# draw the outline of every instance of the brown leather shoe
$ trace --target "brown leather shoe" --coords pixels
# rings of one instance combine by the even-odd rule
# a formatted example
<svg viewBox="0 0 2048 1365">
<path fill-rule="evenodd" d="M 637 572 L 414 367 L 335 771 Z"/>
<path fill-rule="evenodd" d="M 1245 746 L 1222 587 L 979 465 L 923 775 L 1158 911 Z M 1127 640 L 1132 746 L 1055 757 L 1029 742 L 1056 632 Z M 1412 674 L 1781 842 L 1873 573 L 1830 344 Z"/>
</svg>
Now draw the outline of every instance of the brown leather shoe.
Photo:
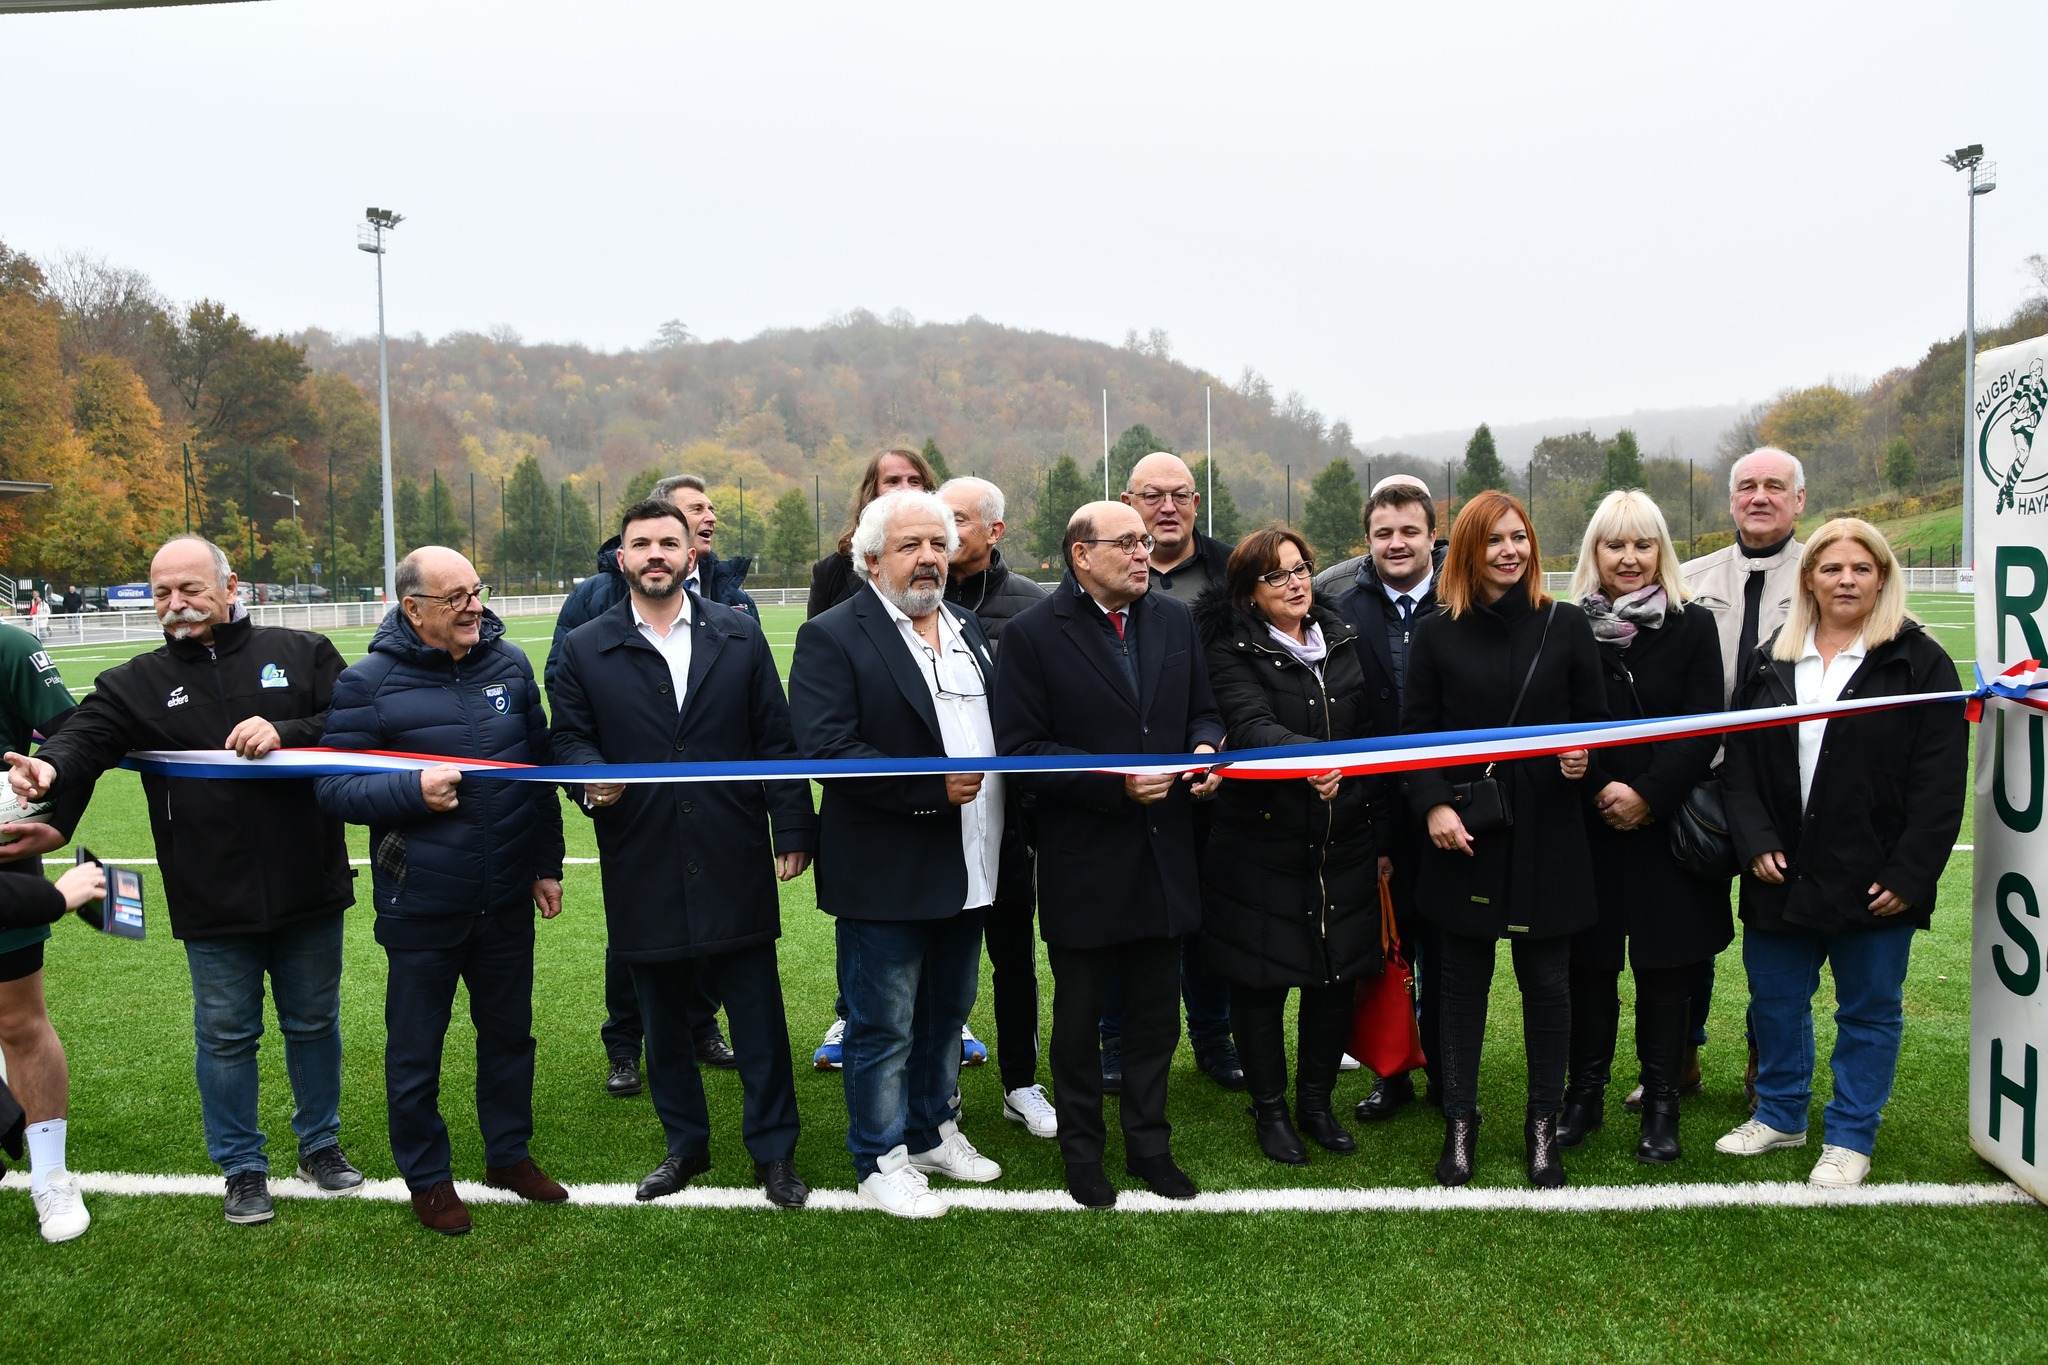
<svg viewBox="0 0 2048 1365">
<path fill-rule="evenodd" d="M 529 1157 L 513 1166 L 505 1168 L 486 1167 L 486 1184 L 493 1188 L 508 1189 L 527 1201 L 554 1204 L 566 1202 L 569 1196 L 565 1187 L 547 1175 Z"/>
<path fill-rule="evenodd" d="M 423 1227 L 447 1235 L 462 1235 L 472 1231 L 471 1217 L 451 1181 L 441 1181 L 424 1190 L 412 1193 L 411 1202 L 416 1216 Z"/>
<path fill-rule="evenodd" d="M 1680 1096 L 1685 1097 L 1695 1096 L 1703 1092 L 1703 1076 L 1699 1058 L 1699 1047 L 1688 1044 L 1683 1058 L 1679 1091 Z"/>
</svg>

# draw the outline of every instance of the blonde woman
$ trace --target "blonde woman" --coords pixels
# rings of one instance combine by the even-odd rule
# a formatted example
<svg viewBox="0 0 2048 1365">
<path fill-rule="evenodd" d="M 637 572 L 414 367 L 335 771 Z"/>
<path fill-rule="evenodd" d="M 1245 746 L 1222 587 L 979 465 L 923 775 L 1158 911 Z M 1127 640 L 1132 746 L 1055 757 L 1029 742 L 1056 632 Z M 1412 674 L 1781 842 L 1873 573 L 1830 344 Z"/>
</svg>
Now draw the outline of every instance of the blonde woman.
<svg viewBox="0 0 2048 1365">
<path fill-rule="evenodd" d="M 1618 980 L 1626 958 L 1634 973 L 1636 1042 L 1644 1084 L 1639 1162 L 1665 1165 L 1679 1159 L 1678 1120 L 1688 1022 L 1690 973 L 1733 940 L 1726 879 L 1711 884 L 1686 873 L 1670 855 L 1669 822 L 1712 765 L 1719 740 L 1709 736 L 1593 750 L 1585 786 L 1585 820 L 1599 922 L 1571 938 L 1571 1046 L 1559 1142 L 1575 1148 L 1602 1125 L 1619 1024 Z M 1608 493 L 1587 526 L 1571 589 L 1597 639 L 1609 714 L 1620 721 L 1709 713 L 1721 708 L 1723 679 L 1719 639 L 1713 612 L 1690 601 L 1664 516 L 1647 494 L 1634 490 Z"/>
<path fill-rule="evenodd" d="M 1717 1142 L 1718 1151 L 1742 1157 L 1806 1145 L 1814 1060 L 1812 1002 L 1825 961 L 1835 982 L 1837 1038 L 1830 1060 L 1834 1092 L 1823 1114 L 1826 1143 L 1809 1181 L 1829 1189 L 1858 1186 L 1869 1173 L 1877 1128 L 1893 1084 L 1903 1028 L 1902 993 L 1914 930 L 1928 928 L 1938 882 L 1962 822 L 1966 774 L 1966 723 L 1960 703 L 1925 704 L 1731 734 L 1724 771 L 1729 818 L 1745 871 L 1740 880 L 1743 951 L 1758 1058 L 1756 1115 Z M 1738 677 L 1738 705 L 1758 708 L 1954 690 L 1958 674 L 1949 656 L 1906 611 L 1898 565 L 1884 537 L 1864 520 L 1844 518 L 1826 522 L 1804 547 L 1796 599 L 1782 628 L 1746 662 Z"/>
</svg>

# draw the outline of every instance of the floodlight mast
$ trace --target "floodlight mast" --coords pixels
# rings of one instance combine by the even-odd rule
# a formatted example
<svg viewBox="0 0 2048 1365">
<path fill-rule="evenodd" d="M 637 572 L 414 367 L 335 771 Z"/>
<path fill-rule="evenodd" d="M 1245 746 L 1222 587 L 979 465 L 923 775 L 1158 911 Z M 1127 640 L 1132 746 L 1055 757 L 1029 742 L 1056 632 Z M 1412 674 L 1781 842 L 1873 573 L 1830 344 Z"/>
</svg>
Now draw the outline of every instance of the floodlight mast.
<svg viewBox="0 0 2048 1365">
<path fill-rule="evenodd" d="M 380 403 L 384 597 L 387 606 L 396 603 L 395 578 L 396 568 L 394 503 L 388 389 L 388 353 L 385 320 L 382 263 L 385 250 L 383 235 L 404 221 L 404 216 L 387 209 L 370 207 L 365 210 L 366 227 L 359 232 L 358 249 L 377 256 Z"/>
<path fill-rule="evenodd" d="M 1970 144 L 1942 158 L 1944 163 L 1967 174 L 1968 222 L 1968 259 L 1966 277 L 1966 316 L 1962 490 L 1962 559 L 1974 568 L 1974 475 L 1977 453 L 1974 447 L 1974 374 L 1976 353 L 1974 327 L 1975 199 L 1996 189 L 1996 164 L 1984 162 L 1982 144 Z"/>
</svg>

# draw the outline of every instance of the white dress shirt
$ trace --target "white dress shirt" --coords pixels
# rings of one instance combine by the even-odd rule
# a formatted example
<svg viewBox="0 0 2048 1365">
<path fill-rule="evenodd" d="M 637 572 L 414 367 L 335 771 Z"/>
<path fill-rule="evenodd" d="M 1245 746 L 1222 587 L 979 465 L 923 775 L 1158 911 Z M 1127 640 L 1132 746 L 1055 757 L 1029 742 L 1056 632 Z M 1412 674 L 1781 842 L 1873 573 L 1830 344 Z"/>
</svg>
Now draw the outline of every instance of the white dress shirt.
<svg viewBox="0 0 2048 1365">
<path fill-rule="evenodd" d="M 661 654 L 671 674 L 675 703 L 679 711 L 683 705 L 692 653 L 692 635 L 688 593 L 679 591 L 675 596 L 679 609 L 664 637 L 641 613 L 638 600 L 629 598 L 632 615 L 639 633 Z"/>
<path fill-rule="evenodd" d="M 1433 564 L 1416 585 L 1405 589 L 1397 589 L 1381 578 L 1380 585 L 1389 602 L 1398 606 L 1400 600 L 1404 595 L 1411 600 L 1411 610 L 1420 603 L 1421 598 L 1429 591 L 1434 577 Z"/>
<path fill-rule="evenodd" d="M 875 591 L 893 621 L 931 695 L 946 755 L 953 758 L 990 757 L 996 756 L 985 677 L 971 649 L 942 603 L 937 614 L 942 649 L 935 652 L 917 631 L 912 619 Z M 967 892 L 963 910 L 993 905 L 1004 824 L 1003 776 L 989 773 L 974 800 L 959 808 L 963 854 L 967 875 Z"/>
<path fill-rule="evenodd" d="M 1800 705 L 1828 704 L 1839 699 L 1843 689 L 1865 659 L 1866 647 L 1861 634 L 1824 666 L 1816 642 L 1815 630 L 1809 626 L 1795 669 L 1795 698 Z M 1802 810 L 1807 805 L 1828 722 L 1824 720 L 1811 720 L 1798 723 L 1798 756 Z"/>
</svg>

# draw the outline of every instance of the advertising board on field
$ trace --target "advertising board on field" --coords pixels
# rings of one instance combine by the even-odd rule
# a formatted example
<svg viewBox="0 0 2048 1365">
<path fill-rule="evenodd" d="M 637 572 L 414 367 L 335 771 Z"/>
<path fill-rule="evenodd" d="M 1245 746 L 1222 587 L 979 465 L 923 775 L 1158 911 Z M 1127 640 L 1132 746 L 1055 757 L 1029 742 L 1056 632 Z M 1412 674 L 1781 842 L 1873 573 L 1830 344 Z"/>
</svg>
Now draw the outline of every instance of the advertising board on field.
<svg viewBox="0 0 2048 1365">
<path fill-rule="evenodd" d="M 2048 1134 L 2042 1124 L 2048 1031 L 2048 929 L 2040 917 L 2048 894 L 2048 835 L 2043 830 L 2047 714 L 2014 701 L 1989 698 L 1976 734 L 1969 1126 L 1971 1147 L 2030 1193 L 2048 1203 Z M 2048 440 L 2036 441 L 2048 410 L 2048 337 L 1979 354 L 1969 424 L 1967 477 L 1973 480 L 1976 643 L 1979 666 L 1987 680 L 2030 658 L 2048 663 Z"/>
</svg>

